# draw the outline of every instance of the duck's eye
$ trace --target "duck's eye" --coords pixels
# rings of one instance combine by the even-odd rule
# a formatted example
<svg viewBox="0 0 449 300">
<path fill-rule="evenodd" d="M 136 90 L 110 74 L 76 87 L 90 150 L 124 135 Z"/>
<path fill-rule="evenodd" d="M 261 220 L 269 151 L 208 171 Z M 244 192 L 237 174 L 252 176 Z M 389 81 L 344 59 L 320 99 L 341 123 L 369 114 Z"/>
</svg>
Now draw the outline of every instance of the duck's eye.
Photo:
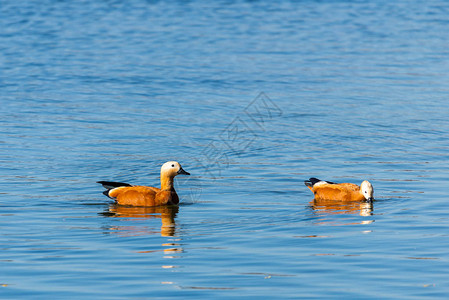
<svg viewBox="0 0 449 300">
<path fill-rule="evenodd" d="M 172 168 L 173 167 L 176 165 L 172 164 Z"/>
<path fill-rule="evenodd" d="M 365 195 L 367 192 L 368 191 L 365 191 Z"/>
</svg>

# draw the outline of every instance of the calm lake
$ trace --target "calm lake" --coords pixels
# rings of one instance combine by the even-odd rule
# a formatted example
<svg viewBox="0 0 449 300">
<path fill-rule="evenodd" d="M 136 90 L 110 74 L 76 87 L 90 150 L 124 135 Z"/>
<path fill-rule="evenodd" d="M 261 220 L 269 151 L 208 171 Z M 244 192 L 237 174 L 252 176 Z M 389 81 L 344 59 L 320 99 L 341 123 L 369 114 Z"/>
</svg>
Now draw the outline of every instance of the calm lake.
<svg viewBox="0 0 449 300">
<path fill-rule="evenodd" d="M 449 293 L 449 84 L 449 3 L 442 1 L 214 1 L 0 1 L 0 299 L 171 299 L 283 299 L 378 298 L 411 299 L 446 298 Z M 103 194 L 98 179 L 158 186 L 160 166 L 168 160 L 177 160 L 192 176 L 179 176 L 174 180 L 182 203 L 176 207 L 134 208 L 117 206 Z M 313 203 L 313 195 L 303 182 L 310 177 L 360 184 L 365 178 L 374 185 L 374 205 L 363 203 Z"/>
</svg>

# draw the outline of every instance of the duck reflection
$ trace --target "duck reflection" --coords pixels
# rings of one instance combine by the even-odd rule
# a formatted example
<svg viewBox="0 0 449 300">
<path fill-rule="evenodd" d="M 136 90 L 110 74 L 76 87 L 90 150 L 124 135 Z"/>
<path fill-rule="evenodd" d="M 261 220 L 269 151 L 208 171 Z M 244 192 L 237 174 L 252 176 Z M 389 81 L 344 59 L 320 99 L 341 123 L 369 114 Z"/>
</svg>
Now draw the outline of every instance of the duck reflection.
<svg viewBox="0 0 449 300">
<path fill-rule="evenodd" d="M 368 216 L 372 215 L 373 207 L 373 202 L 357 201 L 346 201 L 344 202 L 332 200 L 313 199 L 310 203 L 312 209 L 318 211 L 324 212 L 330 214 L 358 214 L 362 216 Z"/>
<path fill-rule="evenodd" d="M 168 206 L 146 207 L 142 207 L 124 206 L 115 204 L 111 204 L 108 209 L 109 210 L 102 214 L 110 217 L 140 219 L 155 219 L 160 218 L 162 222 L 160 232 L 161 236 L 170 237 L 175 236 L 176 228 L 175 218 L 179 210 L 179 206 Z M 152 235 L 156 232 L 145 227 L 139 226 L 115 226 L 110 228 L 110 230 L 125 231 L 134 235 Z"/>
</svg>

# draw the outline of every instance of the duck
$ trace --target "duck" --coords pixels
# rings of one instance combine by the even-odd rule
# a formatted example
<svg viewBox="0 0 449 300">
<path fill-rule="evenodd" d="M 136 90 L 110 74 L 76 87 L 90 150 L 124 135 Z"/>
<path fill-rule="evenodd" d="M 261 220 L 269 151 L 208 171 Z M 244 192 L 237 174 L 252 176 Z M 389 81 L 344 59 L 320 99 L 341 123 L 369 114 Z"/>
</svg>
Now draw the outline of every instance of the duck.
<svg viewBox="0 0 449 300">
<path fill-rule="evenodd" d="M 321 180 L 316 178 L 311 178 L 308 180 L 304 181 L 305 185 L 314 193 L 315 199 L 320 200 L 329 200 L 352 201 L 365 201 L 372 202 L 374 199 L 374 192 L 372 184 L 366 180 L 363 181 L 360 186 L 352 183 L 336 183 L 328 181 Z"/>
<path fill-rule="evenodd" d="M 149 186 L 133 185 L 121 182 L 101 181 L 96 182 L 100 184 L 107 190 L 102 193 L 115 201 L 118 205 L 132 206 L 149 207 L 167 205 L 175 205 L 179 203 L 179 197 L 174 188 L 174 177 L 180 174 L 187 175 L 191 175 L 184 170 L 178 162 L 174 161 L 168 161 L 162 165 L 160 174 L 161 188 L 158 188 Z"/>
</svg>

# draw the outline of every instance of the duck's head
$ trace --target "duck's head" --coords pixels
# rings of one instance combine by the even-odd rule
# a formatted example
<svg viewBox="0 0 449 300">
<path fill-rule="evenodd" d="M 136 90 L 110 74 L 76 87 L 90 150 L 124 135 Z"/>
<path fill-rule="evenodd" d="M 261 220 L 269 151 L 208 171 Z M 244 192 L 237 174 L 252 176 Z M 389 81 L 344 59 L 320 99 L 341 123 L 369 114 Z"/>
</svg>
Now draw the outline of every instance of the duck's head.
<svg viewBox="0 0 449 300">
<path fill-rule="evenodd" d="M 368 181 L 366 180 L 361 183 L 360 190 L 367 201 L 372 201 L 375 199 L 373 198 L 374 192 L 373 187 L 371 183 Z"/>
<path fill-rule="evenodd" d="M 161 168 L 161 176 L 165 176 L 172 177 L 172 178 L 178 175 L 179 174 L 190 175 L 190 173 L 186 172 L 181 166 L 178 162 L 174 161 L 170 161 L 165 163 L 164 163 Z"/>
</svg>

